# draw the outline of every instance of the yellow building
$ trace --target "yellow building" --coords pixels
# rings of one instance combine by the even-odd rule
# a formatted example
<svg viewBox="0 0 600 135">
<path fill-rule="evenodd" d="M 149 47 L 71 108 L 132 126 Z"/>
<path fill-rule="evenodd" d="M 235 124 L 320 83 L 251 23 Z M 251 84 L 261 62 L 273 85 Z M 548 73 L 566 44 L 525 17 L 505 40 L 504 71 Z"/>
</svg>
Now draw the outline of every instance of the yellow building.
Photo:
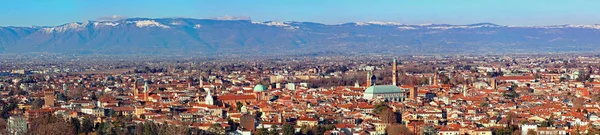
<svg viewBox="0 0 600 135">
<path fill-rule="evenodd" d="M 376 132 L 378 134 L 384 134 L 386 133 L 386 129 L 387 125 L 386 123 L 374 123 Z"/>
<path fill-rule="evenodd" d="M 314 118 L 304 117 L 300 117 L 302 118 L 299 118 L 297 122 L 297 126 L 305 126 L 303 125 L 310 127 L 319 125 L 318 124 L 318 120 Z"/>
</svg>

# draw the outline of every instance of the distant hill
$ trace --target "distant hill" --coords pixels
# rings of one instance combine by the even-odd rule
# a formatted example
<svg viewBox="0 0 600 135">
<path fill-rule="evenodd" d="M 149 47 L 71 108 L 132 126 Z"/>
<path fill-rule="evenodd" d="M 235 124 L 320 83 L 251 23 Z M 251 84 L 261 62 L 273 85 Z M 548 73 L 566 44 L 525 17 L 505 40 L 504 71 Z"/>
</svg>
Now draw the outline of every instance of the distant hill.
<svg viewBox="0 0 600 135">
<path fill-rule="evenodd" d="M 0 27 L 0 50 L 5 53 L 17 53 L 30 52 L 122 54 L 171 54 L 175 53 L 186 54 L 204 54 L 208 53 L 261 55 L 296 54 L 306 54 L 326 52 L 338 54 L 383 53 L 428 54 L 466 53 L 470 54 L 511 53 L 583 52 L 596 51 L 600 49 L 600 25 L 568 25 L 519 27 L 515 26 L 504 26 L 488 23 L 465 25 L 431 24 L 421 25 L 409 25 L 390 22 L 362 22 L 331 25 L 309 22 L 255 22 L 247 20 L 237 20 L 233 21 L 180 18 L 149 19 L 145 18 L 132 18 L 116 21 L 91 21 L 70 23 L 58 26 L 46 27 Z"/>
</svg>

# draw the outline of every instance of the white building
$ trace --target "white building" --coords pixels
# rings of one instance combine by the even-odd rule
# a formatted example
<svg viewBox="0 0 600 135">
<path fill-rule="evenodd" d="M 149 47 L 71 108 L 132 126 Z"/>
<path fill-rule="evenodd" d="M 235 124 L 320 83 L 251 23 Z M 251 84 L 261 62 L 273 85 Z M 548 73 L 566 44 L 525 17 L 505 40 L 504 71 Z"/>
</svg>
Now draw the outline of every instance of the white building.
<svg viewBox="0 0 600 135">
<path fill-rule="evenodd" d="M 527 133 L 530 129 L 531 130 L 535 132 L 537 132 L 537 128 L 538 128 L 536 124 L 525 124 L 521 126 L 521 129 L 522 135 L 527 135 Z"/>
</svg>

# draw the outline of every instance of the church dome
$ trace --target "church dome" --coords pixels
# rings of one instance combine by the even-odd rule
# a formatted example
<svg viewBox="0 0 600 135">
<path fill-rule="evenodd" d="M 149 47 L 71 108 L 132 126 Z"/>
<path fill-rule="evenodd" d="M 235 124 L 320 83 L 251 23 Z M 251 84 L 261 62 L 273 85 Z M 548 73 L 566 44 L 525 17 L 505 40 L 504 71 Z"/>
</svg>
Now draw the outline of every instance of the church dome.
<svg viewBox="0 0 600 135">
<path fill-rule="evenodd" d="M 254 87 L 253 92 L 262 92 L 266 90 L 266 87 L 260 84 L 258 84 Z"/>
<path fill-rule="evenodd" d="M 374 85 L 376 86 L 371 86 L 366 89 L 364 93 L 372 94 L 376 94 L 393 93 L 401 93 L 404 91 L 399 88 L 399 87 L 392 85 Z"/>
</svg>

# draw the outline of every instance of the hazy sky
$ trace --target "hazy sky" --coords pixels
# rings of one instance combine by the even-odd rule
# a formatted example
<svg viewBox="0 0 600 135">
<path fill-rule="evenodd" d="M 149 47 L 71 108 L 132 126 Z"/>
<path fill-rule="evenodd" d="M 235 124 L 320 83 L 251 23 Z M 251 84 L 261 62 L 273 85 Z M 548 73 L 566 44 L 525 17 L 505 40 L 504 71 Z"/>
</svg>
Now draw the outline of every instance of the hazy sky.
<svg viewBox="0 0 600 135">
<path fill-rule="evenodd" d="M 213 18 L 224 16 L 248 17 L 256 21 L 307 21 L 331 24 L 350 22 L 383 21 L 390 21 L 408 24 L 438 23 L 459 24 L 468 24 L 484 22 L 489 22 L 504 25 L 545 25 L 568 24 L 600 24 L 600 0 L 5 0 L 0 2 L 0 26 L 27 26 L 36 25 L 41 26 L 58 25 L 70 22 L 91 20 L 106 19 L 114 16 L 118 18 L 129 17 L 145 17 L 152 18 L 175 17 L 206 18 Z"/>
</svg>

